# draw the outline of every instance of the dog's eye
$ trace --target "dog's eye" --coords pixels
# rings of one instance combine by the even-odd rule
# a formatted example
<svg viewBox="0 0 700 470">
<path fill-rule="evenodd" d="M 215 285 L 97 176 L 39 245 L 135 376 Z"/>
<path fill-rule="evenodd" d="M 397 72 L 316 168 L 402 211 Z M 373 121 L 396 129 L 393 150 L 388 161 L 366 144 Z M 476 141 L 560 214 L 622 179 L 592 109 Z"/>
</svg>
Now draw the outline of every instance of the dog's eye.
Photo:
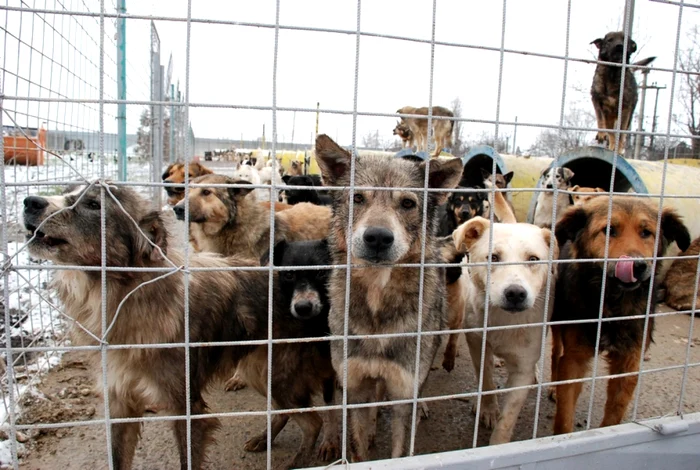
<svg viewBox="0 0 700 470">
<path fill-rule="evenodd" d="M 287 281 L 293 281 L 295 277 L 295 273 L 292 271 L 283 271 L 281 274 L 281 276 L 282 280 Z"/>
<path fill-rule="evenodd" d="M 364 196 L 360 194 L 354 194 L 353 200 L 355 204 L 360 204 L 364 203 Z"/>
<path fill-rule="evenodd" d="M 610 237 L 616 237 L 617 235 L 617 230 L 614 228 L 616 227 L 609 226 L 611 227 L 607 227 L 603 228 L 602 232 L 605 236 L 606 232 Z"/>
<path fill-rule="evenodd" d="M 529 257 L 529 261 L 533 262 L 541 260 L 540 259 L 540 258 L 536 256 L 535 257 L 534 255 Z"/>
<path fill-rule="evenodd" d="M 496 254 L 492 254 L 490 258 L 490 261 L 493 262 L 498 262 L 500 261 L 500 257 Z"/>
<path fill-rule="evenodd" d="M 202 190 L 201 194 L 204 196 L 209 196 L 211 194 L 211 190 L 207 189 L 203 189 L 205 190 Z"/>
<path fill-rule="evenodd" d="M 406 198 L 401 201 L 401 204 L 404 209 L 412 209 L 416 207 L 416 203 L 415 201 L 411 199 Z"/>
<path fill-rule="evenodd" d="M 86 204 L 87 208 L 93 210 L 100 210 L 101 207 L 99 201 L 93 200 L 88 200 Z"/>
<path fill-rule="evenodd" d="M 652 232 L 646 229 L 643 229 L 640 234 L 641 238 L 648 238 L 652 236 L 653 235 Z"/>
</svg>

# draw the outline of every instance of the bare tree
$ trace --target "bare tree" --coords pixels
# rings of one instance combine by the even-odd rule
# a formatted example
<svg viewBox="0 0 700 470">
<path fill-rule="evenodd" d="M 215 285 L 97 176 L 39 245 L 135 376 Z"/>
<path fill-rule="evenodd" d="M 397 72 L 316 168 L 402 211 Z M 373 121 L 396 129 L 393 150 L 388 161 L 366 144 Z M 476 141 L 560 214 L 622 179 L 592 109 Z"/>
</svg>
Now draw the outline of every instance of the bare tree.
<svg viewBox="0 0 700 470">
<path fill-rule="evenodd" d="M 683 74 L 680 89 L 680 96 L 685 116 L 679 118 L 679 123 L 683 125 L 687 130 L 691 138 L 692 158 L 696 159 L 700 158 L 700 74 L 700 40 L 700 30 L 696 24 L 689 34 L 690 43 L 686 50 L 681 53 L 680 60 L 680 69 L 684 72 L 688 72 Z"/>
<path fill-rule="evenodd" d="M 145 108 L 142 112 L 140 118 L 139 127 L 137 131 L 137 144 L 135 152 L 138 157 L 144 158 L 150 156 L 151 152 L 151 120 L 149 108 Z"/>
<path fill-rule="evenodd" d="M 587 145 L 590 131 L 582 129 L 596 128 L 597 126 L 595 118 L 591 112 L 578 107 L 572 107 L 564 117 L 563 121 L 563 125 L 561 129 L 546 129 L 542 131 L 528 152 L 534 155 L 556 157 L 569 150 Z"/>
<path fill-rule="evenodd" d="M 367 133 L 362 139 L 362 147 L 369 149 L 371 149 L 387 151 L 395 149 L 400 149 L 401 144 L 394 139 L 387 139 L 380 137 L 379 131 L 375 130 Z"/>
<path fill-rule="evenodd" d="M 452 139 L 453 143 L 451 151 L 452 155 L 459 156 L 463 155 L 469 150 L 464 139 L 462 122 L 455 120 L 453 123 L 453 134 Z M 455 118 L 462 118 L 462 104 L 460 98 L 456 97 L 451 103 L 451 107 Z"/>
</svg>

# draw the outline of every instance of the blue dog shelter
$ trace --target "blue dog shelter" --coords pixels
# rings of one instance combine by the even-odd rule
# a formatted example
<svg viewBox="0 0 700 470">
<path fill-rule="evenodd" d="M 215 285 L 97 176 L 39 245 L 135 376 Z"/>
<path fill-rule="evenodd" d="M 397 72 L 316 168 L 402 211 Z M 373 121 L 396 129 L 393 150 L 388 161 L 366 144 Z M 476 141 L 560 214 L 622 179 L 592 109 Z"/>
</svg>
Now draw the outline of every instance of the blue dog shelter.
<svg viewBox="0 0 700 470">
<path fill-rule="evenodd" d="M 508 172 L 507 167 L 503 159 L 493 147 L 483 145 L 475 147 L 462 157 L 464 169 L 462 179 L 460 183 L 461 186 L 469 187 L 482 186 L 483 182 L 482 169 L 491 173 L 493 170 L 493 162 L 496 161 L 496 172 L 499 174 L 504 174 Z"/>
</svg>

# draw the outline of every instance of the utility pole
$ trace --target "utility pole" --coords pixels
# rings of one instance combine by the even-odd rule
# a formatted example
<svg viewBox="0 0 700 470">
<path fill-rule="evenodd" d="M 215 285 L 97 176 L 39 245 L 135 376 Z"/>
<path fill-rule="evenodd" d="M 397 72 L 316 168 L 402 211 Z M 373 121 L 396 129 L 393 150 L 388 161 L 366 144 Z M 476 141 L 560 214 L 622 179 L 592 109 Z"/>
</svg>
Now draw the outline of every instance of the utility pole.
<svg viewBox="0 0 700 470">
<path fill-rule="evenodd" d="M 120 16 L 117 20 L 117 100 L 126 100 L 126 57 L 125 18 Z M 127 175 L 127 168 L 126 149 L 127 145 L 126 130 L 126 104 L 121 101 L 118 105 L 117 121 L 118 127 L 118 178 L 122 181 L 126 181 Z M 126 14 L 125 0 L 117 0 L 117 10 L 119 14 Z"/>
<path fill-rule="evenodd" d="M 319 119 L 320 102 L 317 102 L 316 120 L 315 135 L 316 139 L 318 137 Z"/>
<path fill-rule="evenodd" d="M 655 134 L 657 127 L 657 116 L 658 98 L 659 90 L 666 89 L 666 86 L 658 86 L 655 81 L 651 86 L 647 88 L 655 90 L 655 101 L 653 118 L 652 129 L 652 133 L 650 139 L 650 148 L 654 149 L 654 142 Z"/>
<path fill-rule="evenodd" d="M 637 133 L 635 136 L 635 145 L 633 159 L 639 159 L 641 148 L 644 138 L 643 131 L 643 127 L 645 104 L 646 94 L 647 88 L 647 83 L 648 75 L 651 69 L 645 69 L 641 71 L 643 75 L 641 102 L 640 100 L 640 108 L 638 114 L 638 118 Z"/>
<path fill-rule="evenodd" d="M 516 144 L 517 132 L 518 122 L 518 118 L 516 115 L 515 119 L 514 130 L 513 139 L 512 154 L 515 155 L 516 153 Z"/>
</svg>

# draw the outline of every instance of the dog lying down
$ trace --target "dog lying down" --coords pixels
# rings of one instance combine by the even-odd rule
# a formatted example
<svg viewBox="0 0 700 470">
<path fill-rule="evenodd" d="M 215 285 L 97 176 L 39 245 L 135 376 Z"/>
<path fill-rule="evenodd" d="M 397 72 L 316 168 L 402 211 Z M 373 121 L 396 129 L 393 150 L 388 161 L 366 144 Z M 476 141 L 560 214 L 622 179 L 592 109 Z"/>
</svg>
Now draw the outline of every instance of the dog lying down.
<svg viewBox="0 0 700 470">
<path fill-rule="evenodd" d="M 548 277 L 553 293 L 556 271 L 553 265 L 551 273 L 547 264 L 536 262 L 549 259 L 550 243 L 553 243 L 553 260 L 558 258 L 558 246 L 549 229 L 522 223 L 497 223 L 492 225 L 485 218 L 477 217 L 459 227 L 453 234 L 454 244 L 459 252 L 468 253 L 469 263 L 485 263 L 491 261 L 488 326 L 522 325 L 518 328 L 489 331 L 486 338 L 483 378 L 483 391 L 491 391 L 497 389 L 493 380 L 494 354 L 504 360 L 508 373 L 505 389 L 530 385 L 536 382 L 537 366 L 542 346 L 543 322 L 551 318 L 554 299 L 545 299 Z M 494 429 L 489 444 L 508 443 L 528 392 L 528 388 L 507 392 L 501 414 L 495 394 L 483 395 L 479 419 L 484 425 Z M 489 265 L 464 266 L 463 273 L 468 291 L 465 328 L 480 328 L 484 326 L 485 295 Z M 482 332 L 465 333 L 476 375 L 480 374 L 482 342 Z M 492 239 L 492 251 L 489 255 L 489 232 Z M 521 264 L 500 265 L 501 262 Z"/>
</svg>

